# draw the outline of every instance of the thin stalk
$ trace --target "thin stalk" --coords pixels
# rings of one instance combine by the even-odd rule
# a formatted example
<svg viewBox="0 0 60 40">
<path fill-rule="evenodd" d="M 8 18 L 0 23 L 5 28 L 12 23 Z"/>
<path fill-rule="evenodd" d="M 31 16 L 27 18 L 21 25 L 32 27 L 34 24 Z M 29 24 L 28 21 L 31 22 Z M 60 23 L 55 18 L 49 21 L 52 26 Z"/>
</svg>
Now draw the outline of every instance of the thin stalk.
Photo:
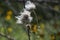
<svg viewBox="0 0 60 40">
<path fill-rule="evenodd" d="M 38 18 L 36 13 L 33 9 L 33 12 L 36 18 L 35 18 L 38 26 Z"/>
</svg>

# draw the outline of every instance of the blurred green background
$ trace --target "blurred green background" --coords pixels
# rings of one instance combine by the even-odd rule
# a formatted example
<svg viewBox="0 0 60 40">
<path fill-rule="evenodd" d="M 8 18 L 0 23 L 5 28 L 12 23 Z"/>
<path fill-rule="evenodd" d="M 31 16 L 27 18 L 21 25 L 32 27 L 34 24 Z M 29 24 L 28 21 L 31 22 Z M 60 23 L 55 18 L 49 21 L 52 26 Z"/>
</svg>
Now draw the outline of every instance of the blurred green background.
<svg viewBox="0 0 60 40">
<path fill-rule="evenodd" d="M 34 13 L 32 12 L 31 16 L 33 17 L 33 21 L 31 22 L 31 24 L 33 27 L 31 27 L 31 29 L 30 29 L 30 38 L 31 38 L 31 40 L 60 40 L 60 4 L 59 3 L 55 3 L 55 2 L 39 2 L 39 5 L 38 6 L 36 6 L 36 9 L 34 10 L 36 14 L 36 16 L 34 15 Z M 16 23 L 16 20 L 17 20 L 15 17 L 15 16 L 19 15 L 19 13 L 24 8 L 24 1 L 23 2 L 22 1 L 17 1 L 17 0 L 0 0 L 0 33 L 2 33 L 7 36 L 7 35 L 13 38 L 13 39 L 15 39 L 15 40 L 28 40 L 29 37 L 28 37 L 27 31 L 24 25 L 21 25 Z M 4 36 L 1 36 L 1 34 L 0 34 L 0 40 L 11 40 Z M 37 24 L 36 20 L 38 20 L 38 24 Z M 37 19 L 36 19 L 36 16 L 37 16 Z M 36 3 L 37 4 L 37 3 Z M 39 27 L 38 26 L 39 26 Z M 38 27 L 38 28 L 37 27 Z"/>
</svg>

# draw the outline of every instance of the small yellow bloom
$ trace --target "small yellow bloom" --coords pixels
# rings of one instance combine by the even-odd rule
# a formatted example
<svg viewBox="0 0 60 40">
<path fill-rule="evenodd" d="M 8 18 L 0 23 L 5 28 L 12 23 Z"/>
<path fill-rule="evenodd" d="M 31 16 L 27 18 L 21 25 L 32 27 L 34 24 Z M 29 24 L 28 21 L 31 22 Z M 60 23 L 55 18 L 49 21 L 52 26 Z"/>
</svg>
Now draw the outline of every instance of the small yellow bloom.
<svg viewBox="0 0 60 40">
<path fill-rule="evenodd" d="M 11 33 L 13 29 L 10 27 L 7 29 L 8 33 Z"/>
<path fill-rule="evenodd" d="M 5 18 L 6 20 L 10 20 L 11 18 L 10 14 L 9 16 L 8 14 Z"/>
<path fill-rule="evenodd" d="M 53 34 L 51 37 L 51 40 L 54 40 L 55 38 L 55 36 Z"/>
<path fill-rule="evenodd" d="M 13 12 L 10 10 L 8 12 L 7 10 L 7 15 L 12 15 Z"/>
<path fill-rule="evenodd" d="M 32 32 L 37 32 L 37 25 L 34 25 L 32 29 Z"/>
</svg>

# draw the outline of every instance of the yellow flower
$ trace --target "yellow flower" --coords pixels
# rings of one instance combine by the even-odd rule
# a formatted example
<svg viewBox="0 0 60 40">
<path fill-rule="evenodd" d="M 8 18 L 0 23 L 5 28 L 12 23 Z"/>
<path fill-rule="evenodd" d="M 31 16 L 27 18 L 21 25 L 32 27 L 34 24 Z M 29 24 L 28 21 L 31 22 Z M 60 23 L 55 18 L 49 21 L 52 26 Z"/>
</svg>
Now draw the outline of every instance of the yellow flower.
<svg viewBox="0 0 60 40">
<path fill-rule="evenodd" d="M 10 10 L 8 12 L 7 10 L 7 15 L 12 15 L 13 12 Z"/>
<path fill-rule="evenodd" d="M 34 25 L 32 29 L 32 32 L 37 32 L 37 25 Z"/>
<path fill-rule="evenodd" d="M 13 29 L 10 27 L 7 29 L 8 33 L 11 33 Z"/>
<path fill-rule="evenodd" d="M 8 14 L 5 18 L 7 21 L 11 19 L 11 16 L 9 15 Z"/>
<path fill-rule="evenodd" d="M 51 37 L 51 40 L 54 40 L 55 38 L 55 36 L 53 34 Z"/>
</svg>

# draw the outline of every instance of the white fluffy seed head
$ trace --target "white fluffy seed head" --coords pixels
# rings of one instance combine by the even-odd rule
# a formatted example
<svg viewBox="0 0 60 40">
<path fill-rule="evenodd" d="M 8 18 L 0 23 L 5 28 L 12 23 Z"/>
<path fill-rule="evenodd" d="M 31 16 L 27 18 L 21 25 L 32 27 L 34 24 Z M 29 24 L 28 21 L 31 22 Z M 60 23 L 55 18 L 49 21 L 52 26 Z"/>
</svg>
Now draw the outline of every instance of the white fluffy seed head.
<svg viewBox="0 0 60 40">
<path fill-rule="evenodd" d="M 36 8 L 35 4 L 30 1 L 27 1 L 25 5 L 25 9 L 30 10 L 31 9 L 35 9 Z"/>
<path fill-rule="evenodd" d="M 20 15 L 15 18 L 19 19 L 17 21 L 18 24 L 22 24 L 24 22 L 21 20 L 25 19 L 23 20 L 29 20 L 29 22 L 31 22 L 33 18 L 31 16 L 31 12 L 30 12 L 26 10 L 35 9 L 36 8 L 35 4 L 30 1 L 27 1 L 25 5 L 25 8 L 23 12 L 20 12 L 21 15 Z M 27 17 L 27 19 L 24 18 Z"/>
<path fill-rule="evenodd" d="M 32 18 L 30 14 L 32 13 L 26 10 L 25 10 L 19 14 L 21 14 L 22 15 L 15 17 L 18 19 L 17 22 L 18 24 L 22 24 L 23 23 L 22 21 L 25 17 L 24 18 L 25 15 L 29 17 L 28 18 L 29 22 L 31 22 L 33 18 Z"/>
<path fill-rule="evenodd" d="M 28 11 L 24 9 L 24 11 L 20 13 L 22 16 L 26 15 L 30 16 L 31 12 Z"/>
</svg>

